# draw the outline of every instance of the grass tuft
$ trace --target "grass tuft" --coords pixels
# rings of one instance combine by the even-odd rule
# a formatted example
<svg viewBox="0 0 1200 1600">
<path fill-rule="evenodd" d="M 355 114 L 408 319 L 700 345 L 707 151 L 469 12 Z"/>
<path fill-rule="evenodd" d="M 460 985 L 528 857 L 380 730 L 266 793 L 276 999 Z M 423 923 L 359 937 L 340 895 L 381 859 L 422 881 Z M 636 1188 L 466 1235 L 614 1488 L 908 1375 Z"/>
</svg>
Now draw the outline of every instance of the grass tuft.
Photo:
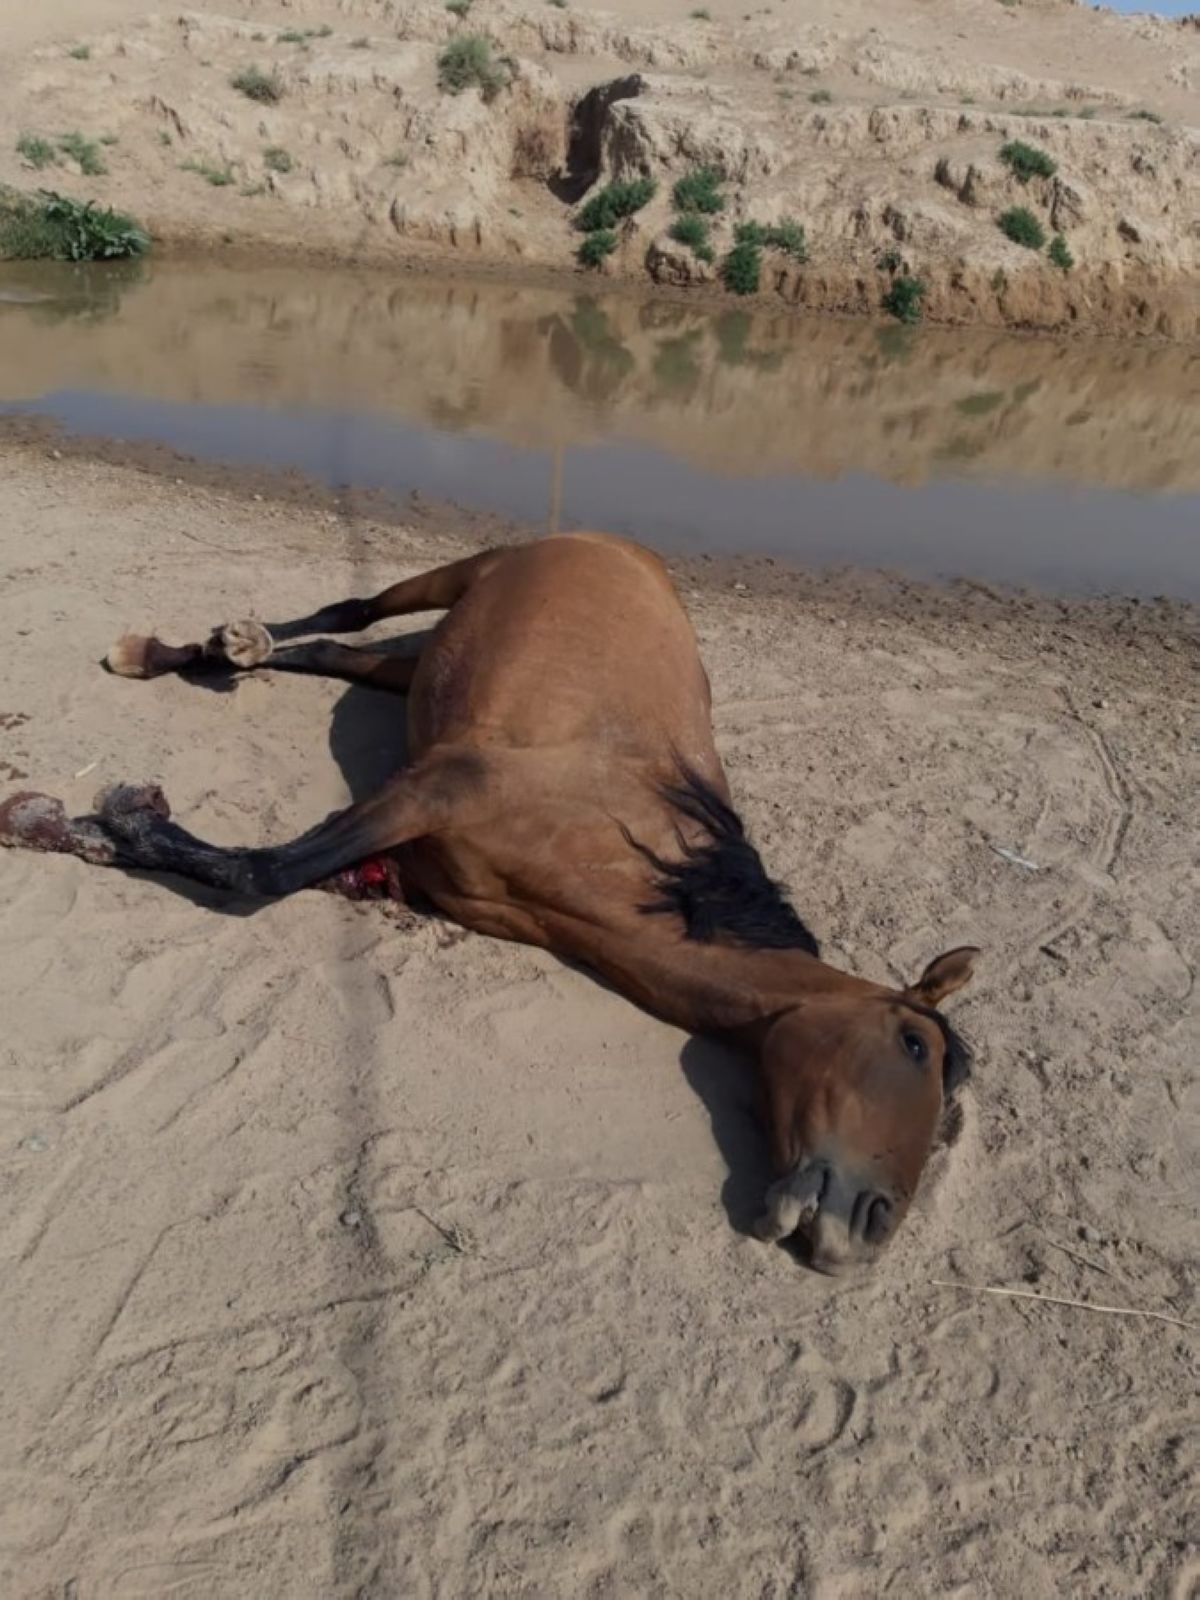
<svg viewBox="0 0 1200 1600">
<path fill-rule="evenodd" d="M 235 181 L 232 169 L 228 164 L 218 167 L 195 158 L 189 158 L 181 163 L 181 170 L 192 172 L 202 177 L 213 187 L 224 187 L 232 185 Z"/>
<path fill-rule="evenodd" d="M 263 154 L 264 166 L 270 171 L 281 174 L 287 174 L 293 170 L 294 162 L 290 153 L 284 148 L 276 146 L 265 147 Z"/>
<path fill-rule="evenodd" d="M 493 56 L 491 43 L 484 35 L 459 35 L 451 40 L 438 58 L 438 84 L 445 93 L 458 94 L 471 87 L 478 87 L 485 102 L 493 99 L 510 83 L 512 74 L 507 64 Z"/>
<path fill-rule="evenodd" d="M 1144 121 L 1157 125 L 1163 124 L 1164 119 L 1158 112 L 1143 108 L 1134 110 L 1130 114 L 1131 119 Z"/>
<path fill-rule="evenodd" d="M 721 265 L 721 275 L 726 288 L 739 295 L 749 295 L 758 291 L 761 276 L 762 256 L 760 245 L 749 238 L 737 242 L 727 255 Z"/>
<path fill-rule="evenodd" d="M 1001 146 L 1000 157 L 1021 183 L 1028 183 L 1032 177 L 1050 178 L 1057 172 L 1057 164 L 1045 150 L 1022 141 L 1011 141 Z"/>
<path fill-rule="evenodd" d="M 257 65 L 250 65 L 234 73 L 229 80 L 230 86 L 255 102 L 265 104 L 276 104 L 284 95 L 284 87 L 276 72 L 265 73 Z"/>
<path fill-rule="evenodd" d="M 657 193 L 657 185 L 652 178 L 640 178 L 610 184 L 589 199 L 575 217 L 575 226 L 580 232 L 591 233 L 598 230 L 611 230 L 616 223 L 642 209 Z"/>
<path fill-rule="evenodd" d="M 58 141 L 58 149 L 78 164 L 82 173 L 87 176 L 95 176 L 104 175 L 108 170 L 103 160 L 98 143 L 87 138 L 77 130 L 61 135 Z"/>
<path fill-rule="evenodd" d="M 997 219 L 999 228 L 1012 242 L 1034 250 L 1041 250 L 1046 242 L 1044 229 L 1036 217 L 1026 207 L 1015 207 L 1007 210 Z"/>
<path fill-rule="evenodd" d="M 1051 241 L 1048 251 L 1050 261 L 1065 274 L 1070 272 L 1075 264 L 1075 259 L 1063 234 L 1056 234 Z"/>
<path fill-rule="evenodd" d="M 618 241 L 616 233 L 608 228 L 599 228 L 588 233 L 578 247 L 577 258 L 582 266 L 595 269 L 617 248 Z"/>
<path fill-rule="evenodd" d="M 56 163 L 57 158 L 54 144 L 38 135 L 25 132 L 18 137 L 15 144 L 16 151 L 28 165 L 39 170 Z"/>
<path fill-rule="evenodd" d="M 678 217 L 671 226 L 669 232 L 671 238 L 689 248 L 698 259 L 710 263 L 715 259 L 710 236 L 709 226 L 702 216 L 694 212 L 688 212 Z"/>
<path fill-rule="evenodd" d="M 695 212 L 714 216 L 725 208 L 725 200 L 720 188 L 723 176 L 719 169 L 709 164 L 695 169 L 678 180 L 673 187 L 672 198 L 675 209 L 681 212 Z"/>
<path fill-rule="evenodd" d="M 0 258 L 53 259 L 76 262 L 137 257 L 150 249 L 150 237 L 131 217 L 90 201 L 82 202 L 45 189 L 34 198 L 0 191 Z"/>
<path fill-rule="evenodd" d="M 923 301 L 926 290 L 924 282 L 919 277 L 904 275 L 895 279 L 881 301 L 882 308 L 899 321 L 907 325 L 914 325 L 921 320 L 923 313 Z"/>
<path fill-rule="evenodd" d="M 833 100 L 832 92 L 824 88 L 813 90 L 809 95 L 809 101 L 813 104 L 830 104 Z"/>
<path fill-rule="evenodd" d="M 70 48 L 67 53 L 70 58 L 75 60 L 86 61 L 90 59 L 90 47 L 86 44 L 79 44 Z"/>
</svg>

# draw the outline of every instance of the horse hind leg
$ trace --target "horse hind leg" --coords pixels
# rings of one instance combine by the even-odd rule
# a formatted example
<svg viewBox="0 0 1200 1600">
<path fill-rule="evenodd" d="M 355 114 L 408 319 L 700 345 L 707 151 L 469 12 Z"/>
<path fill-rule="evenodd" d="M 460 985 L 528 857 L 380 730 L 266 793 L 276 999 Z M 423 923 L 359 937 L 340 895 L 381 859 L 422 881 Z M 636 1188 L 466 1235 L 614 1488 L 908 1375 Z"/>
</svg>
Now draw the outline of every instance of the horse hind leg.
<svg viewBox="0 0 1200 1600">
<path fill-rule="evenodd" d="M 288 669 L 289 665 L 275 658 L 277 645 L 316 634 L 358 632 L 390 617 L 450 608 L 498 557 L 496 552 L 485 552 L 399 582 L 372 597 L 342 600 L 296 620 L 264 624 L 251 619 L 217 627 L 206 642 L 173 647 L 152 636 L 126 635 L 109 650 L 105 664 L 116 675 L 146 679 L 179 671 L 248 670 L 270 663 Z M 291 665 L 291 671 L 324 671 L 318 667 Z"/>
</svg>

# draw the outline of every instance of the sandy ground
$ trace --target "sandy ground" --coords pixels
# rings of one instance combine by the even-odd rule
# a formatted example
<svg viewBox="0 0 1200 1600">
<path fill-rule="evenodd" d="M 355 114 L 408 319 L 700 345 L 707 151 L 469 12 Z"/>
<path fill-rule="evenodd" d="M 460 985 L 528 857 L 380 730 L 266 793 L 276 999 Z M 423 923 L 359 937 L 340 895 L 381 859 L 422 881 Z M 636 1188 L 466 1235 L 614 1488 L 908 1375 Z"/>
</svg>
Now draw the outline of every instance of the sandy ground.
<svg viewBox="0 0 1200 1600">
<path fill-rule="evenodd" d="M 0 1303 L 0 1592 L 9 1600 L 560 1596 L 1192 1596 L 1197 1592 L 1196 1187 L 1197 742 L 1194 614 L 1167 606 L 1065 605 L 853 578 L 817 580 L 753 564 L 678 569 L 714 681 L 718 739 L 752 832 L 837 961 L 870 976 L 914 972 L 933 951 L 968 939 L 987 948 L 979 981 L 954 1014 L 978 1045 L 978 1069 L 905 1232 L 867 1282 L 823 1281 L 741 1231 L 765 1176 L 738 1062 L 664 1026 L 545 955 L 310 893 L 247 916 L 208 892 L 25 854 L 0 852 L 0 1160 L 5 1295 Z M 3 788 L 45 787 L 82 809 L 104 779 L 159 778 L 183 821 L 227 842 L 285 837 L 379 780 L 400 745 L 394 701 L 332 683 L 256 674 L 228 693 L 107 678 L 96 661 L 127 624 L 182 634 L 255 607 L 287 613 L 446 558 L 465 537 L 170 482 L 115 466 L 6 449 L 0 604 L 9 654 L 0 704 Z M 941 1289 L 940 1278 L 1163 1312 L 1193 1327 Z"/>
<path fill-rule="evenodd" d="M 0 45 L 0 186 L 55 188 L 134 211 L 164 245 L 363 262 L 455 264 L 493 272 L 577 274 L 574 206 L 590 186 L 649 174 L 659 194 L 623 228 L 605 275 L 727 301 L 713 265 L 669 237 L 672 183 L 702 164 L 726 173 L 726 210 L 711 221 L 718 259 L 732 246 L 737 221 L 795 219 L 807 229 L 808 263 L 768 250 L 760 298 L 794 307 L 875 316 L 896 273 L 920 277 L 926 318 L 937 322 L 1199 338 L 1200 29 L 1158 17 L 1125 17 L 1060 0 L 828 0 L 818 5 L 691 1 L 481 0 L 461 19 L 436 0 L 201 0 L 184 11 L 148 7 L 145 0 L 52 0 L 7 19 Z M 451 38 L 480 33 L 510 66 L 512 84 L 490 100 L 439 90 L 438 58 Z M 1047 233 L 1065 236 L 1076 265 L 1068 272 L 1002 235 L 997 220 L 1012 206 L 1031 208 Z M 93 140 L 105 170 L 90 176 L 59 148 L 48 166 L 20 152 L 22 134 L 56 143 L 71 130 Z M 999 158 L 1004 143 L 1033 142 L 1058 164 L 1055 175 L 1019 183 Z M 278 92 L 268 104 L 239 94 L 230 80 L 252 65 L 274 77 Z"/>
</svg>

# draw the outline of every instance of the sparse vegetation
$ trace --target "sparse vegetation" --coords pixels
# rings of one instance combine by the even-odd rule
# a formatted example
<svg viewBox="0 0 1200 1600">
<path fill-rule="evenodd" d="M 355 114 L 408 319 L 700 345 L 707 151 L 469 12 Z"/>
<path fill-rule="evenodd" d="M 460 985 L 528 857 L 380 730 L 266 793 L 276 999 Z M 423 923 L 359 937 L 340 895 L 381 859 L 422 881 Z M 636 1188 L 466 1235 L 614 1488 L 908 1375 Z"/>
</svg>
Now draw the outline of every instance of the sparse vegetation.
<svg viewBox="0 0 1200 1600">
<path fill-rule="evenodd" d="M 86 61 L 90 59 L 90 47 L 86 44 L 79 44 L 74 46 L 67 52 L 70 58 L 82 61 Z"/>
<path fill-rule="evenodd" d="M 327 23 L 315 28 L 303 29 L 289 28 L 276 35 L 276 42 L 306 46 L 313 38 L 325 38 L 331 36 L 334 30 Z M 255 34 L 255 39 L 262 38 L 261 34 Z"/>
<path fill-rule="evenodd" d="M 876 257 L 876 264 L 879 270 L 894 274 L 898 272 L 904 263 L 901 254 L 895 247 L 888 247 L 881 250 Z"/>
<path fill-rule="evenodd" d="M 287 174 L 293 170 L 294 162 L 290 153 L 284 148 L 276 146 L 269 146 L 263 150 L 263 163 L 268 170 L 279 174 Z"/>
<path fill-rule="evenodd" d="M 1008 239 L 1015 243 L 1034 250 L 1041 250 L 1046 242 L 1045 232 L 1041 224 L 1031 211 L 1024 207 L 1014 207 L 1003 212 L 998 219 L 998 226 Z"/>
<path fill-rule="evenodd" d="M 466 17 L 471 10 L 472 0 L 445 0 L 445 9 L 461 19 Z"/>
<path fill-rule="evenodd" d="M 53 144 L 40 136 L 29 133 L 22 133 L 15 142 L 15 150 L 27 164 L 38 170 L 56 162 L 56 152 Z"/>
<path fill-rule="evenodd" d="M 160 145 L 167 147 L 171 146 L 173 142 L 171 134 L 166 129 L 159 130 L 158 137 Z"/>
<path fill-rule="evenodd" d="M 275 104 L 282 98 L 284 91 L 283 84 L 275 72 L 265 73 L 256 65 L 250 65 L 233 74 L 229 80 L 230 86 L 255 102 L 265 104 Z"/>
<path fill-rule="evenodd" d="M 641 210 L 653 197 L 658 186 L 652 178 L 641 178 L 610 184 L 589 199 L 574 219 L 577 230 L 588 233 L 600 230 L 611 230 L 617 222 Z"/>
<path fill-rule="evenodd" d="M 1159 114 L 1152 110 L 1143 108 L 1134 110 L 1130 114 L 1131 119 L 1140 120 L 1148 122 L 1156 125 L 1160 125 L 1164 122 L 1164 118 Z"/>
<path fill-rule="evenodd" d="M 725 200 L 720 188 L 724 176 L 715 166 L 707 165 L 695 169 L 677 181 L 672 189 L 672 201 L 676 210 L 683 213 L 692 212 L 714 215 L 724 210 Z"/>
<path fill-rule="evenodd" d="M 690 16 L 693 20 L 706 21 L 710 21 L 712 15 L 710 9 L 706 7 L 697 7 L 690 12 Z"/>
<path fill-rule="evenodd" d="M 611 228 L 599 228 L 588 233 L 578 247 L 577 258 L 581 265 L 590 268 L 598 268 L 602 263 L 617 247 L 618 241 L 616 233 Z"/>
<path fill-rule="evenodd" d="M 268 185 L 264 182 L 260 181 L 255 183 L 243 185 L 239 190 L 240 196 L 248 198 L 259 197 L 268 193 Z"/>
<path fill-rule="evenodd" d="M 748 295 L 757 292 L 760 283 L 762 262 L 761 246 L 749 240 L 744 240 L 735 244 L 722 262 L 721 275 L 725 285 L 733 294 Z"/>
<path fill-rule="evenodd" d="M 99 136 L 99 143 L 107 147 L 116 146 L 119 142 L 119 136 L 110 133 Z"/>
<path fill-rule="evenodd" d="M 1050 261 L 1065 274 L 1070 272 L 1075 264 L 1075 259 L 1063 235 L 1055 234 L 1051 241 L 1048 251 Z"/>
<path fill-rule="evenodd" d="M 820 88 L 813 91 L 809 94 L 809 101 L 813 104 L 830 104 L 833 100 L 833 96 L 831 91 L 825 88 Z"/>
<path fill-rule="evenodd" d="M 98 143 L 87 138 L 77 130 L 60 136 L 58 143 L 58 150 L 77 163 L 82 174 L 86 176 L 103 176 L 108 170 L 103 160 Z"/>
<path fill-rule="evenodd" d="M 548 0 L 548 4 L 560 9 L 565 9 L 567 6 L 568 0 Z"/>
<path fill-rule="evenodd" d="M 451 40 L 438 58 L 438 86 L 445 92 L 458 94 L 471 87 L 478 87 L 485 102 L 494 99 L 511 81 L 511 70 L 507 63 L 494 57 L 491 42 L 483 35 L 459 35 Z"/>
<path fill-rule="evenodd" d="M 1011 141 L 1001 146 L 1000 157 L 1022 184 L 1027 183 L 1033 177 L 1051 178 L 1057 170 L 1057 164 L 1045 150 L 1021 141 Z"/>
<path fill-rule="evenodd" d="M 736 244 L 747 244 L 762 248 L 771 248 L 781 250 L 803 263 L 809 258 L 804 227 L 793 219 L 785 218 L 777 224 L 768 225 L 749 220 L 737 224 L 734 235 Z"/>
<path fill-rule="evenodd" d="M 894 279 L 881 301 L 882 308 L 900 322 L 909 325 L 917 324 L 923 316 L 923 302 L 927 287 L 918 276 L 903 275 Z"/>
<path fill-rule="evenodd" d="M 406 167 L 408 163 L 409 158 L 406 152 L 400 149 L 396 149 L 390 154 L 384 157 L 384 164 L 399 169 Z"/>
<path fill-rule="evenodd" d="M 370 39 L 366 36 L 360 36 L 350 40 L 350 48 L 364 50 L 370 48 Z"/>
<path fill-rule="evenodd" d="M 227 163 L 223 166 L 216 166 L 196 158 L 189 158 L 181 164 L 181 170 L 192 172 L 201 177 L 213 187 L 225 187 L 233 184 L 235 180 L 232 169 Z"/>
<path fill-rule="evenodd" d="M 715 258 L 710 236 L 709 226 L 702 216 L 694 212 L 688 212 L 676 218 L 669 231 L 671 238 L 689 248 L 698 259 L 711 264 Z"/>
<path fill-rule="evenodd" d="M 150 247 L 150 238 L 130 216 L 97 206 L 93 201 L 81 202 L 52 191 L 40 191 L 36 198 L 0 191 L 0 257 L 31 259 L 53 259 L 78 262 L 142 256 Z"/>
</svg>

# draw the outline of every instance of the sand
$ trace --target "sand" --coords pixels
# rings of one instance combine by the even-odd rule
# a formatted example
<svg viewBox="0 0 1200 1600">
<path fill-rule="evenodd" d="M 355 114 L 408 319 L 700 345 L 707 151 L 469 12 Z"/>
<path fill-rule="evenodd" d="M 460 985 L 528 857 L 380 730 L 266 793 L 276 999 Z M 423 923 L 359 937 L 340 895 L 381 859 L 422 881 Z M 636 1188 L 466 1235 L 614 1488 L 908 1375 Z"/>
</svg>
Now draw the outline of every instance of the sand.
<svg viewBox="0 0 1200 1600">
<path fill-rule="evenodd" d="M 1167 605 L 1057 602 L 711 563 L 676 569 L 713 677 L 718 740 L 749 827 L 837 962 L 872 977 L 914 973 L 935 950 L 969 940 L 986 949 L 978 980 L 953 1013 L 977 1045 L 978 1067 L 903 1233 L 867 1280 L 826 1281 L 742 1232 L 766 1176 L 740 1062 L 658 1023 L 548 955 L 312 893 L 245 915 L 208 890 L 0 851 L 0 972 L 4 1294 L 0 1306 L 0 1591 L 7 1600 L 682 1596 L 1191 1596 L 1198 1586 L 1196 1378 L 1196 615 Z M 254 674 L 229 693 L 108 678 L 97 660 L 126 625 L 182 636 L 253 608 L 285 613 L 389 580 L 469 547 L 478 534 L 431 521 L 402 529 L 254 487 L 186 485 L 117 465 L 5 447 L 0 604 L 9 654 L 0 704 L 2 788 L 42 787 L 82 809 L 103 780 L 160 779 L 182 821 L 223 842 L 281 839 L 378 781 L 399 747 L 395 702 L 333 683 Z M 1192 1327 L 937 1288 L 941 1278 L 1162 1312 Z"/>
</svg>

